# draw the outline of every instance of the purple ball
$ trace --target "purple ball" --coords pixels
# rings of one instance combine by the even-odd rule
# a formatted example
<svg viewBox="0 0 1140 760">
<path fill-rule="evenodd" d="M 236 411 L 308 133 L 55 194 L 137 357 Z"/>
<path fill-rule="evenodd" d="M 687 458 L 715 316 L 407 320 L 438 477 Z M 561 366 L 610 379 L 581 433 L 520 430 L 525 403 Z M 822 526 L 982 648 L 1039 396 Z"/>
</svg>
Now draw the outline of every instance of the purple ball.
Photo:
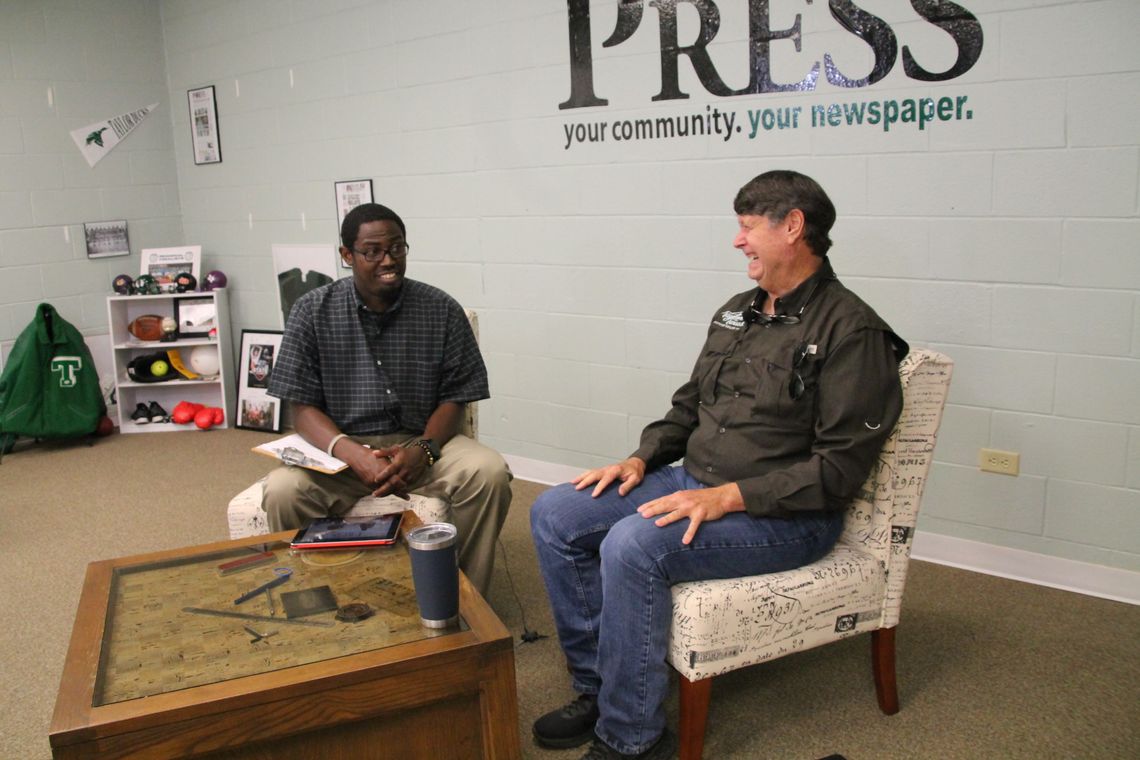
<svg viewBox="0 0 1140 760">
<path fill-rule="evenodd" d="M 206 274 L 201 287 L 202 291 L 211 291 L 215 289 L 227 287 L 227 278 L 225 274 L 218 270 L 212 270 Z"/>
</svg>

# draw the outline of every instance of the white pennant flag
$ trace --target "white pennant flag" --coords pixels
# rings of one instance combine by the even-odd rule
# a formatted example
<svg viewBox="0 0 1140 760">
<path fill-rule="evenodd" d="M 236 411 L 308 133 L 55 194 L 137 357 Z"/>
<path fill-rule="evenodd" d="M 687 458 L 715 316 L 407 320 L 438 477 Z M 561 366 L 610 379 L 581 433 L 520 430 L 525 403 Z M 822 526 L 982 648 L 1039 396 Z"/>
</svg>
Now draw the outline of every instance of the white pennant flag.
<svg viewBox="0 0 1140 760">
<path fill-rule="evenodd" d="M 77 129 L 71 131 L 71 136 L 91 168 L 104 157 L 158 106 L 157 102 L 146 107 Z"/>
</svg>

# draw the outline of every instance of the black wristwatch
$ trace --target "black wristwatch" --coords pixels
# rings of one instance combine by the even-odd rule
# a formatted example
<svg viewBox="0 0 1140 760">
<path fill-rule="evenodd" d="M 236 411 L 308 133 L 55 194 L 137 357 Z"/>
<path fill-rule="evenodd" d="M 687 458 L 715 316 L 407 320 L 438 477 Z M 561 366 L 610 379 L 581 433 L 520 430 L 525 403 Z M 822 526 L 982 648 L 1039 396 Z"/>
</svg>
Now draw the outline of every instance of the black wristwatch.
<svg viewBox="0 0 1140 760">
<path fill-rule="evenodd" d="M 441 452 L 439 446 L 431 439 L 421 439 L 416 441 L 412 444 L 421 448 L 427 456 L 427 465 L 430 469 L 441 457 Z"/>
</svg>

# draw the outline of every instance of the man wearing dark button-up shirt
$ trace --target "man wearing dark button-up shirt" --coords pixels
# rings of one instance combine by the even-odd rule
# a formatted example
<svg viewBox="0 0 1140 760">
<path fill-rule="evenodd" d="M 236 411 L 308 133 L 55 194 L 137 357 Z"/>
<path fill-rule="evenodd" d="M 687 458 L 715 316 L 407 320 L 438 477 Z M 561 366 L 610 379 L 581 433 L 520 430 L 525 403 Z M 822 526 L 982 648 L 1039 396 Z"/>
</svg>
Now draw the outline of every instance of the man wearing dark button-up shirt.
<svg viewBox="0 0 1140 760">
<path fill-rule="evenodd" d="M 267 392 L 290 402 L 296 430 L 307 442 L 348 463 L 349 469 L 331 476 L 294 465 L 273 470 L 266 482 L 264 502 L 271 530 L 295 529 L 314 517 L 344 514 L 361 496 L 418 493 L 444 497 L 451 505 L 451 519 L 458 529 L 459 565 L 480 591 L 486 594 L 493 568 L 495 542 L 511 502 L 510 472 L 499 453 L 459 433 L 467 404 L 489 397 L 487 373 L 468 319 L 457 302 L 438 288 L 405 278 L 408 245 L 404 223 L 396 213 L 379 204 L 365 204 L 350 211 L 342 222 L 340 255 L 354 274 L 305 294 L 292 307 Z"/>
<path fill-rule="evenodd" d="M 733 482 L 740 491 L 744 509 L 753 516 L 787 516 L 796 511 L 843 508 L 862 483 L 901 408 L 897 368 L 899 343 L 880 318 L 837 280 L 829 260 L 823 256 L 815 273 L 779 302 L 783 314 L 794 314 L 804 307 L 799 324 L 757 324 L 751 311 L 757 292 L 742 293 L 729 301 L 714 319 L 691 380 L 679 389 L 665 418 L 646 427 L 636 454 L 651 469 L 669 464 L 684 455 L 684 468 L 705 485 L 716 486 Z"/>
<path fill-rule="evenodd" d="M 790 171 L 772 171 L 756 177 L 739 191 L 734 204 L 740 228 L 733 245 L 747 258 L 747 274 L 759 287 L 734 296 L 716 312 L 691 377 L 676 393 L 666 416 L 644 428 L 639 448 L 625 461 L 588 471 L 539 497 L 532 510 L 532 530 L 561 642 L 579 698 L 537 720 L 532 731 L 539 745 L 563 749 L 595 740 L 590 757 L 671 758 L 675 740 L 665 725 L 663 704 L 668 685 L 665 657 L 671 611 L 669 586 L 678 582 L 779 572 L 811 563 L 828 552 L 841 532 L 844 507 L 861 486 L 902 409 L 898 364 L 908 349 L 875 312 L 839 282 L 826 256 L 836 211 L 822 188 L 812 178 Z"/>
</svg>

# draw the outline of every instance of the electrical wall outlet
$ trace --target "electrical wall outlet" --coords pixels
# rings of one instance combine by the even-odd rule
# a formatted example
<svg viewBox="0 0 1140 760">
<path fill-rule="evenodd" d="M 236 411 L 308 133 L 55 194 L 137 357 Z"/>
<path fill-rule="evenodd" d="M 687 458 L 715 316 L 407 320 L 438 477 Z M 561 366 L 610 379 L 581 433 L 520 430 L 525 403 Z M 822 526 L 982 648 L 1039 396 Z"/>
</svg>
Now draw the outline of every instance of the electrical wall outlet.
<svg viewBox="0 0 1140 760">
<path fill-rule="evenodd" d="M 981 471 L 1017 476 L 1019 472 L 1019 453 L 992 449 L 982 448 L 979 457 Z"/>
</svg>

